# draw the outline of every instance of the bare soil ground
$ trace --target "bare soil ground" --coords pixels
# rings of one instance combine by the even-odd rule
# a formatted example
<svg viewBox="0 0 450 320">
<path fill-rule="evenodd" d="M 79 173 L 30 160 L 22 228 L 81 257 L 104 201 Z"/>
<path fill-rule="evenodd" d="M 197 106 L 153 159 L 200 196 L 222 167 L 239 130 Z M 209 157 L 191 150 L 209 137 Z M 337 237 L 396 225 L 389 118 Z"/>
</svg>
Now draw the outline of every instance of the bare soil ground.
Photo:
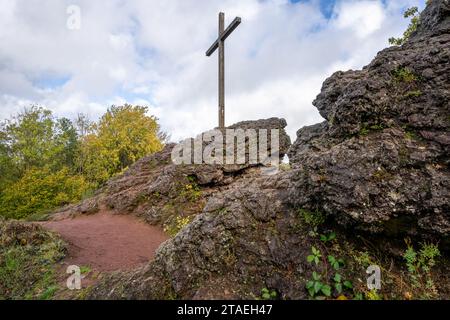
<svg viewBox="0 0 450 320">
<path fill-rule="evenodd" d="M 60 234 L 63 239 L 69 244 L 68 253 L 63 263 L 65 265 L 76 265 L 82 267 L 88 267 L 98 272 L 107 272 L 119 270 L 129 270 L 146 263 L 153 258 L 156 250 L 162 242 L 169 238 L 159 227 L 151 226 L 131 216 L 119 215 L 115 215 L 104 210 L 99 213 L 91 216 L 82 216 L 71 219 L 66 219 L 58 221 L 52 221 L 41 223 L 44 227 Z"/>
</svg>

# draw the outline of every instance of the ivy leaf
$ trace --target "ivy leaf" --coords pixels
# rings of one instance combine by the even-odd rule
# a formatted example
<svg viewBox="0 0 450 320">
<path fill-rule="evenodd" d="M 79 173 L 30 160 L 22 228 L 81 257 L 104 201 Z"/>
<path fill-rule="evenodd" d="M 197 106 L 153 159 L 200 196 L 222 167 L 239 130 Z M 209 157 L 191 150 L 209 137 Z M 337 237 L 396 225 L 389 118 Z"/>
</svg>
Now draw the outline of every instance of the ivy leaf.
<svg viewBox="0 0 450 320">
<path fill-rule="evenodd" d="M 339 294 L 342 292 L 342 284 L 340 283 L 336 283 L 335 286 L 336 289 Z"/>
</svg>

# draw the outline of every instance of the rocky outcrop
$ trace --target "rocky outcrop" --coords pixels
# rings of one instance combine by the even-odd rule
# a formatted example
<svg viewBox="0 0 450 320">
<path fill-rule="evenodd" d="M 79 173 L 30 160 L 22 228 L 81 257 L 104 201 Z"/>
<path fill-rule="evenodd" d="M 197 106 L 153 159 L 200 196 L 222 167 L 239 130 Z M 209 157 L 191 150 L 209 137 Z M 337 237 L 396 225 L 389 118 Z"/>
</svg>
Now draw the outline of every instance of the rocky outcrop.
<svg viewBox="0 0 450 320">
<path fill-rule="evenodd" d="M 298 130 L 298 138 L 288 153 L 293 167 L 298 169 L 294 175 L 291 191 L 292 205 L 319 208 L 346 227 L 375 232 L 422 234 L 433 234 L 444 238 L 450 236 L 450 172 L 448 167 L 450 160 L 450 7 L 447 1 L 433 1 L 422 14 L 420 27 L 407 43 L 400 47 L 391 47 L 380 52 L 368 66 L 359 71 L 337 72 L 324 82 L 322 91 L 314 102 L 326 122 Z"/>
<path fill-rule="evenodd" d="M 89 297 L 99 299 L 128 299 L 207 298 L 256 298 L 266 281 L 270 287 L 276 288 L 289 298 L 305 298 L 303 271 L 308 267 L 304 258 L 307 253 L 307 233 L 295 228 L 297 217 L 285 209 L 280 199 L 279 189 L 285 189 L 289 181 L 283 180 L 278 176 L 260 176 L 242 180 L 232 188 L 214 195 L 208 202 L 202 213 L 176 235 L 174 239 L 167 241 L 159 248 L 155 260 L 146 267 L 130 273 L 120 273 L 106 277 L 101 285 L 93 288 Z M 293 270 L 288 271 L 291 266 L 296 266 Z"/>
<path fill-rule="evenodd" d="M 158 167 L 160 161 L 165 162 L 167 150 L 152 157 L 163 157 L 157 161 L 142 160 L 124 176 L 112 181 L 105 189 L 106 202 L 117 207 L 130 202 L 119 193 L 127 186 L 127 194 L 137 185 L 148 184 L 143 189 L 151 196 L 137 212 L 148 212 L 153 205 L 155 190 L 167 195 L 171 185 L 170 172 L 181 172 L 185 175 L 195 175 L 204 192 L 214 185 L 214 191 L 209 193 L 194 220 L 158 249 L 155 260 L 145 267 L 131 272 L 108 275 L 88 293 L 90 298 L 106 299 L 231 298 L 257 298 L 264 287 L 274 290 L 279 298 L 299 299 L 308 297 L 304 286 L 314 270 L 320 272 L 323 281 L 332 281 L 332 273 L 306 261 L 314 244 L 329 255 L 345 255 L 347 269 L 339 271 L 343 277 L 352 276 L 364 285 L 357 272 L 365 274 L 365 268 L 352 266 L 352 261 L 363 261 L 355 250 L 355 229 L 368 234 L 416 235 L 447 240 L 450 230 L 449 113 L 450 83 L 450 39 L 448 2 L 433 0 L 423 14 L 420 28 L 404 46 L 384 49 L 367 67 L 359 71 L 337 72 L 324 82 L 322 91 L 314 103 L 326 121 L 298 130 L 296 141 L 288 152 L 293 169 L 269 176 L 262 175 L 258 166 L 232 172 L 230 176 L 223 167 L 199 166 L 201 172 L 208 172 L 205 179 L 188 168 L 173 168 L 168 164 Z M 318 232 L 326 233 L 331 227 L 312 225 L 311 221 L 323 221 L 327 216 L 329 226 L 336 222 L 345 230 L 339 232 L 339 238 L 328 247 L 318 240 Z M 380 242 L 383 250 L 389 250 L 388 242 Z M 448 277 L 439 282 L 445 289 L 448 283 Z M 159 215 L 158 204 L 150 217 Z M 345 235 L 350 230 L 351 239 Z M 356 289 L 346 295 L 352 296 Z"/>
<path fill-rule="evenodd" d="M 168 144 L 162 151 L 139 160 L 127 170 L 124 174 L 112 179 L 91 198 L 84 201 L 80 204 L 65 208 L 53 214 L 52 219 L 56 220 L 81 214 L 90 214 L 95 213 L 105 207 L 120 214 L 133 214 L 152 224 L 158 224 L 168 228 L 174 224 L 177 217 L 192 217 L 201 212 L 208 198 L 215 193 L 226 189 L 242 179 L 259 174 L 255 168 L 260 166 L 260 162 L 252 164 L 248 160 L 248 141 L 246 147 L 247 161 L 243 164 L 189 164 L 175 165 L 172 160 L 172 151 L 176 144 Z M 278 129 L 280 139 L 278 156 L 282 158 L 287 152 L 291 144 L 289 138 L 284 129 L 287 125 L 284 119 L 273 118 L 261 120 L 241 122 L 233 125 L 227 129 L 254 129 L 257 134 L 261 128 L 267 130 Z M 270 139 L 267 147 L 270 153 Z M 209 146 L 206 142 L 203 147 Z"/>
</svg>

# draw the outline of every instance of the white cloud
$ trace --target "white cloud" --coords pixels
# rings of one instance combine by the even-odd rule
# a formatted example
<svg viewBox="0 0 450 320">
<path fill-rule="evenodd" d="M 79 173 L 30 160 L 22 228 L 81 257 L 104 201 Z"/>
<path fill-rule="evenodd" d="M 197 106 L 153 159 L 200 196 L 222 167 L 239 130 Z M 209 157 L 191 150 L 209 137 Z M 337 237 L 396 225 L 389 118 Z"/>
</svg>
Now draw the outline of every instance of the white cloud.
<svg viewBox="0 0 450 320">
<path fill-rule="evenodd" d="M 148 105 L 151 112 L 159 118 L 164 129 L 176 140 L 217 126 L 217 56 L 206 57 L 204 53 L 217 36 L 217 13 L 224 10 L 228 24 L 237 14 L 244 21 L 226 42 L 226 118 L 228 124 L 243 120 L 265 118 L 275 116 L 285 117 L 289 125 L 288 130 L 293 138 L 296 130 L 305 125 L 320 121 L 320 116 L 311 103 L 320 90 L 321 83 L 337 69 L 359 68 L 368 63 L 379 50 L 387 46 L 387 38 L 401 34 L 408 22 L 401 15 L 403 8 L 420 3 L 423 8 L 423 0 L 405 0 L 371 1 L 341 0 L 337 2 L 331 19 L 327 20 L 321 12 L 318 0 L 304 1 L 292 5 L 288 0 L 163 1 L 148 0 L 58 1 L 0 0 L 0 117 L 4 118 L 30 104 L 35 103 L 49 107 L 58 115 L 74 116 L 79 112 L 84 112 L 95 118 L 102 114 L 109 105 L 127 102 Z M 67 6 L 73 4 L 80 5 L 82 19 L 81 30 L 71 31 L 66 28 Z M 34 79 L 67 79 L 67 82 L 45 88 Z"/>
<path fill-rule="evenodd" d="M 380 29 L 385 18 L 385 15 L 382 3 L 377 1 L 353 1 L 349 2 L 342 2 L 337 6 L 336 19 L 336 25 L 338 29 L 344 29 L 349 28 L 360 38 L 365 38 L 375 31 Z"/>
</svg>

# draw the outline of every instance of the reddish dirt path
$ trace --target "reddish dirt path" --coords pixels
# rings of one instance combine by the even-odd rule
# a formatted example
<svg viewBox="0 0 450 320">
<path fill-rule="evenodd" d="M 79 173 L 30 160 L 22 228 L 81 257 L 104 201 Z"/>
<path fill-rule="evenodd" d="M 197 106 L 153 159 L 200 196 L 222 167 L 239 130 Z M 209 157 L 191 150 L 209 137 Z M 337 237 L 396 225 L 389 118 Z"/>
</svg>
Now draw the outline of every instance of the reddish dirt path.
<svg viewBox="0 0 450 320">
<path fill-rule="evenodd" d="M 102 212 L 91 216 L 84 216 L 58 221 L 50 221 L 41 224 L 45 227 L 60 234 L 65 241 L 69 244 L 68 253 L 63 264 L 83 266 L 88 266 L 94 270 L 102 272 L 104 271 L 127 270 L 144 264 L 153 258 L 155 252 L 161 243 L 169 238 L 160 228 L 148 225 L 130 216 L 115 215 L 106 212 Z"/>
</svg>

